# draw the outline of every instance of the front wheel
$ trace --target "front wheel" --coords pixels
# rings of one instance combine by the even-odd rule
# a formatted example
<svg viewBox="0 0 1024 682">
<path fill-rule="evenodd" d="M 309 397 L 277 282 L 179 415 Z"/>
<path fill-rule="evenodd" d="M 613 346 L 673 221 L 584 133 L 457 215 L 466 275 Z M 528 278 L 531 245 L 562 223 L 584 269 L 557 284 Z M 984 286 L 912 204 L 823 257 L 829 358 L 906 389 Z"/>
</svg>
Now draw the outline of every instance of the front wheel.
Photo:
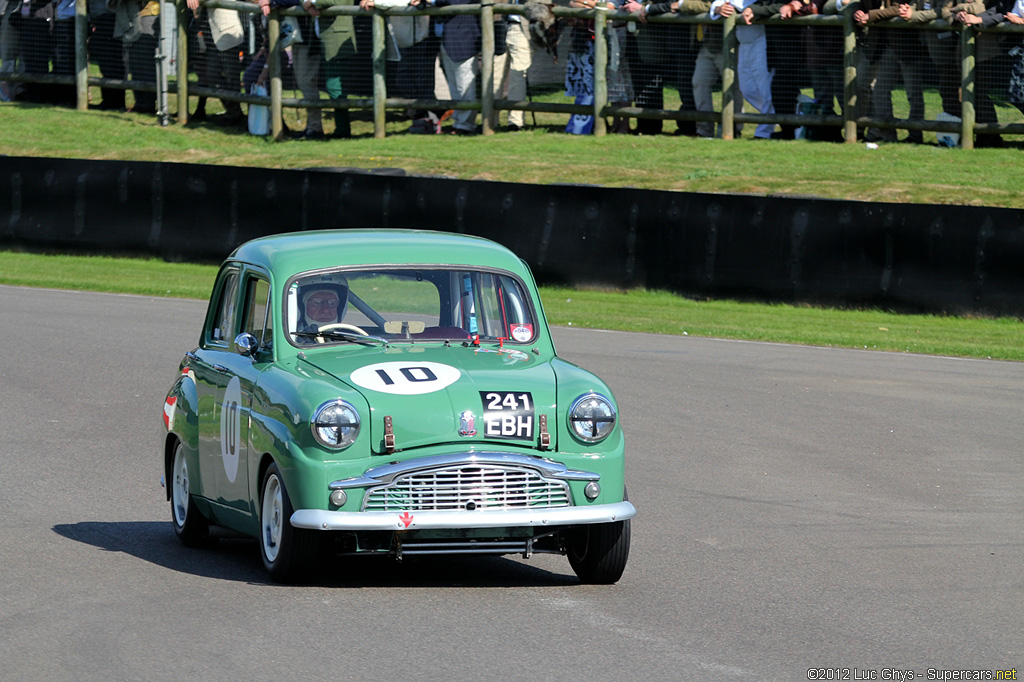
<svg viewBox="0 0 1024 682">
<path fill-rule="evenodd" d="M 183 444 L 179 441 L 175 446 L 171 469 L 171 497 L 172 517 L 175 533 L 186 547 L 200 547 L 212 542 L 209 532 L 209 523 L 198 510 L 190 491 L 189 471 Z"/>
<path fill-rule="evenodd" d="M 630 543 L 630 520 L 602 524 L 595 524 L 572 529 L 566 543 L 567 555 L 571 566 L 581 581 L 586 584 L 612 584 L 618 581 L 624 571 L 628 559 Z"/>
<path fill-rule="evenodd" d="M 310 568 L 317 553 L 318 537 L 315 531 L 294 528 L 290 522 L 293 509 L 277 464 L 272 464 L 263 476 L 262 499 L 260 510 L 260 546 L 263 565 L 274 581 L 283 583 L 294 582 L 304 577 Z"/>
</svg>

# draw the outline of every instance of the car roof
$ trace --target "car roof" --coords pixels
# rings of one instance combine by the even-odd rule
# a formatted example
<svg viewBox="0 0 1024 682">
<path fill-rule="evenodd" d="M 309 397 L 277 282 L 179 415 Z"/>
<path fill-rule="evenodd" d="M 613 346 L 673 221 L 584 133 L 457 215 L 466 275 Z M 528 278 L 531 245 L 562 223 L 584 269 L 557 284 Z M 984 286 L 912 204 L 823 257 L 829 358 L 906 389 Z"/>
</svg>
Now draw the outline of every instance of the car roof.
<svg viewBox="0 0 1024 682">
<path fill-rule="evenodd" d="M 339 229 L 286 233 L 255 239 L 240 245 L 228 259 L 262 266 L 279 276 L 287 277 L 305 271 L 342 266 L 420 264 L 464 265 L 493 268 L 523 273 L 525 268 L 519 258 L 504 246 L 483 238 L 460 234 L 408 229 Z"/>
</svg>

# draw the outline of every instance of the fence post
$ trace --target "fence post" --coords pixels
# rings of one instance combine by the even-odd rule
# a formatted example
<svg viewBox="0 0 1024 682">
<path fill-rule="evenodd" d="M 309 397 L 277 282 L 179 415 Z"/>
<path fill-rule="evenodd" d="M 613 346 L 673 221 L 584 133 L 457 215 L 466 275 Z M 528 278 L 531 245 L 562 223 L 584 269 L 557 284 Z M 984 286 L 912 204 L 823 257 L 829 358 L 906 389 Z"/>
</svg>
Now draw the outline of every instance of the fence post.
<svg viewBox="0 0 1024 682">
<path fill-rule="evenodd" d="M 384 139 L 386 135 L 385 126 L 386 117 L 385 102 L 387 97 L 386 82 L 386 73 L 387 51 L 386 44 L 387 28 L 385 15 L 375 12 L 371 15 L 372 35 L 372 49 L 371 53 L 372 69 L 372 84 L 374 135 L 374 139 Z"/>
<path fill-rule="evenodd" d="M 188 41 L 187 30 L 190 12 L 184 0 L 177 0 L 176 6 L 178 11 L 177 16 L 177 116 L 179 124 L 187 124 L 189 115 L 188 104 Z"/>
<path fill-rule="evenodd" d="M 965 149 L 974 149 L 974 126 L 976 118 L 975 106 L 976 66 L 976 38 L 977 34 L 971 26 L 965 24 L 962 28 L 960 39 L 962 66 L 962 76 L 961 95 L 962 101 L 960 146 Z"/>
<path fill-rule="evenodd" d="M 494 59 L 495 45 L 493 0 L 481 0 L 480 20 L 481 28 L 481 68 L 480 73 L 481 81 L 480 85 L 481 99 L 481 130 L 484 135 L 492 135 L 494 131 L 492 124 L 494 120 Z"/>
<path fill-rule="evenodd" d="M 76 106 L 76 111 L 88 111 L 89 84 L 87 47 L 88 21 L 86 0 L 76 0 L 75 4 L 74 35 L 75 40 Z"/>
<path fill-rule="evenodd" d="M 722 105 L 721 119 L 722 139 L 729 140 L 734 139 L 734 122 L 735 104 L 738 85 L 736 75 L 738 52 L 737 41 L 735 32 L 736 12 L 724 18 L 723 38 Z"/>
<path fill-rule="evenodd" d="M 857 37 L 853 17 L 856 3 L 849 2 L 843 9 L 843 29 L 844 91 L 843 121 L 844 139 L 845 143 L 855 143 L 857 139 L 857 126 L 856 122 L 858 102 L 857 93 Z"/>
<path fill-rule="evenodd" d="M 607 103 L 607 66 L 608 58 L 607 35 L 608 26 L 607 15 L 607 3 L 603 0 L 598 0 L 595 7 L 594 96 L 594 116 L 593 135 L 598 137 L 606 135 L 607 129 L 606 122 L 602 113 Z"/>
<path fill-rule="evenodd" d="M 269 77 L 270 113 L 271 135 L 274 140 L 280 140 L 283 136 L 282 107 L 281 49 L 280 42 L 280 16 L 277 8 L 272 8 L 269 16 L 268 29 L 269 52 L 267 56 L 268 73 Z"/>
</svg>

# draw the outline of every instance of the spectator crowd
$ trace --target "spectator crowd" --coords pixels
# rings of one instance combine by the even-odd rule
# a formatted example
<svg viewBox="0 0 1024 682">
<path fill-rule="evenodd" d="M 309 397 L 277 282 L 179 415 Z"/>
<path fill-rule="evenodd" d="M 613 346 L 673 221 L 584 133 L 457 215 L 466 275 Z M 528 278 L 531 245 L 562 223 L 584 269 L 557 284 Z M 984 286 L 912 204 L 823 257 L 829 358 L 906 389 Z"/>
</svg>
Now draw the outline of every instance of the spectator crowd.
<svg viewBox="0 0 1024 682">
<path fill-rule="evenodd" d="M 735 16 L 738 47 L 736 79 L 745 104 L 762 114 L 843 114 L 843 35 L 837 26 L 762 24 L 761 19 L 842 13 L 850 1 L 857 32 L 857 92 L 854 116 L 880 121 L 893 119 L 893 92 L 907 100 L 896 103 L 909 120 L 925 120 L 925 86 L 936 87 L 941 103 L 940 119 L 957 120 L 961 114 L 961 62 L 959 34 L 953 30 L 902 30 L 874 25 L 886 21 L 918 23 L 941 19 L 951 25 L 1024 24 L 1024 0 L 789 0 L 568 0 L 569 7 L 633 13 L 636 21 L 613 23 L 608 33 L 607 100 L 612 105 L 664 110 L 666 86 L 678 90 L 681 110 L 712 112 L 723 69 L 723 18 Z M 324 14 L 329 7 L 358 4 L 364 10 L 477 4 L 478 0 L 255 0 L 261 12 L 249 13 L 203 7 L 198 0 L 187 0 L 188 62 L 200 85 L 228 93 L 259 92 L 267 83 L 267 19 L 272 8 L 302 7 L 303 14 L 281 20 L 285 88 L 299 90 L 307 101 L 371 94 L 370 23 L 366 16 Z M 387 88 L 388 96 L 416 100 L 478 100 L 482 34 L 478 14 L 387 16 Z M 495 14 L 494 97 L 520 102 L 530 97 L 529 74 L 538 52 L 546 50 L 563 62 L 565 91 L 578 105 L 594 104 L 595 33 L 592 19 L 556 19 L 547 0 L 532 0 L 524 4 L 524 14 Z M 0 0 L 0 73 L 71 76 L 75 74 L 75 0 Z M 88 54 L 103 78 L 155 83 L 161 12 L 169 8 L 159 0 L 88 0 Z M 981 32 L 976 52 L 976 122 L 997 123 L 995 104 L 1007 103 L 1024 111 L 1024 34 Z M 473 135 L 480 131 L 475 109 L 447 111 L 409 110 L 410 132 Z M 22 79 L 0 81 L 0 99 L 74 105 L 75 86 Z M 795 138 L 841 139 L 839 127 L 806 129 L 788 123 L 756 125 L 754 139 Z M 246 119 L 240 103 L 225 98 L 221 115 L 207 117 L 207 98 L 201 95 L 189 118 L 231 126 L 243 126 Z M 664 132 L 661 118 L 612 119 L 609 132 L 651 135 Z M 899 140 L 896 129 L 868 127 L 860 132 L 866 141 L 922 143 L 921 130 L 910 130 Z M 290 133 L 308 139 L 326 139 L 322 110 L 305 107 L 304 128 Z M 678 121 L 675 134 L 704 137 L 722 136 L 714 123 Z M 102 86 L 98 109 L 126 110 L 125 89 Z M 351 137 L 348 108 L 330 111 L 332 137 Z M 528 127 L 525 112 L 512 110 L 490 124 L 513 132 Z M 156 95 L 151 89 L 133 90 L 132 111 L 155 113 Z M 587 134 L 593 130 L 594 116 L 577 113 L 566 122 L 566 133 Z M 672 14 L 709 16 L 711 23 L 673 24 L 649 21 L 654 16 Z M 977 137 L 976 146 L 1000 146 L 1000 135 L 988 134 Z"/>
</svg>

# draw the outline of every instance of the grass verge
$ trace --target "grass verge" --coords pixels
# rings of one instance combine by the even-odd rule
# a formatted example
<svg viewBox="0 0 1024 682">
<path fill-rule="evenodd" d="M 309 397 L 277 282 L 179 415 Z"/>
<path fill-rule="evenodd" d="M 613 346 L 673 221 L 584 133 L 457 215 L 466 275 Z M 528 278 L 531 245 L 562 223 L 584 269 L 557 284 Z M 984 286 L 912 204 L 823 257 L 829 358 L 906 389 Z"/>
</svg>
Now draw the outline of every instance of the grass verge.
<svg viewBox="0 0 1024 682">
<path fill-rule="evenodd" d="M 1015 318 L 986 318 L 896 314 L 877 310 L 840 310 L 800 306 L 723 301 L 695 301 L 667 292 L 639 290 L 619 291 L 582 290 L 542 286 L 541 294 L 549 322 L 554 325 L 746 340 L 1017 361 L 1024 361 L 1024 322 Z M 217 271 L 216 266 L 166 262 L 162 260 L 92 256 L 35 254 L 0 250 L 0 284 L 122 293 L 207 300 Z"/>
<path fill-rule="evenodd" d="M 931 145 L 883 144 L 872 150 L 864 145 L 801 141 L 754 142 L 748 139 L 730 141 L 674 136 L 675 123 L 666 123 L 664 136 L 610 135 L 602 137 L 564 135 L 565 115 L 538 115 L 537 126 L 522 132 L 470 137 L 407 134 L 408 121 L 390 120 L 385 140 L 375 139 L 366 112 L 356 112 L 351 140 L 308 141 L 293 139 L 277 142 L 205 123 L 161 127 L 153 116 L 95 111 L 79 112 L 58 107 L 23 104 L 0 104 L 0 155 L 213 164 L 274 168 L 335 167 L 400 168 L 414 174 L 526 183 L 583 183 L 604 186 L 710 193 L 803 196 L 870 201 L 970 205 L 1024 208 L 1024 193 L 1018 178 L 1022 155 L 1020 137 L 1007 138 L 1013 146 L 1003 149 L 946 149 Z M 285 111 L 289 126 L 300 129 L 294 110 Z"/>
</svg>

